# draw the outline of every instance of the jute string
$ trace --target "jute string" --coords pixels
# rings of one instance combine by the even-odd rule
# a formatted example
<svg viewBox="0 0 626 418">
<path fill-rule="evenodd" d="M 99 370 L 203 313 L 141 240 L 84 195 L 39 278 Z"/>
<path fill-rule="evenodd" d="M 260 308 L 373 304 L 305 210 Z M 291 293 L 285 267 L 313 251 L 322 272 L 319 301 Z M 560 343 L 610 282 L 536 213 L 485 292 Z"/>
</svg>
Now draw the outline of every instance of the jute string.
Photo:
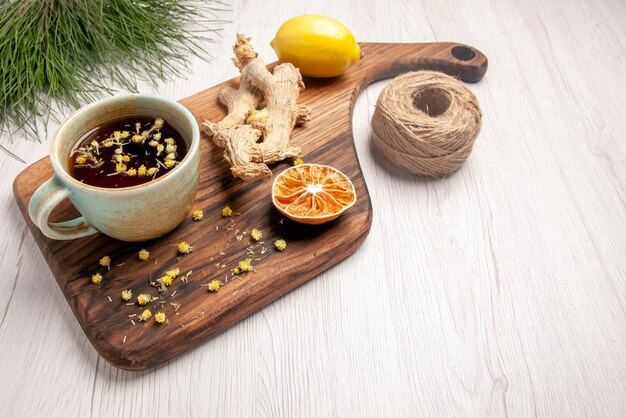
<svg viewBox="0 0 626 418">
<path fill-rule="evenodd" d="M 413 174 L 438 177 L 442 177 L 459 169 L 471 153 L 473 145 L 479 133 L 481 124 L 481 112 L 476 98 L 471 91 L 456 79 L 442 73 L 430 71 L 419 71 L 404 74 L 393 79 L 380 94 L 372 120 L 374 142 L 385 156 L 399 167 Z"/>
</svg>

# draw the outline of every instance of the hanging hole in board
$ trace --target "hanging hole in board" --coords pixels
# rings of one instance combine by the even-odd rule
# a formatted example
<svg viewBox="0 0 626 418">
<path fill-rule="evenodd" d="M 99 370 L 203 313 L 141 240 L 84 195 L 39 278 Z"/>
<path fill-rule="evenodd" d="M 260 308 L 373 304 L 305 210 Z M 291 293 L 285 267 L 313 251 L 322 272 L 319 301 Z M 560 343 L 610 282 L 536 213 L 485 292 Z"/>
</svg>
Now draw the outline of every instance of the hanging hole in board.
<svg viewBox="0 0 626 418">
<path fill-rule="evenodd" d="M 459 60 L 466 61 L 473 59 L 476 55 L 474 51 L 468 47 L 464 46 L 456 46 L 452 48 L 451 53 L 455 58 Z"/>
</svg>

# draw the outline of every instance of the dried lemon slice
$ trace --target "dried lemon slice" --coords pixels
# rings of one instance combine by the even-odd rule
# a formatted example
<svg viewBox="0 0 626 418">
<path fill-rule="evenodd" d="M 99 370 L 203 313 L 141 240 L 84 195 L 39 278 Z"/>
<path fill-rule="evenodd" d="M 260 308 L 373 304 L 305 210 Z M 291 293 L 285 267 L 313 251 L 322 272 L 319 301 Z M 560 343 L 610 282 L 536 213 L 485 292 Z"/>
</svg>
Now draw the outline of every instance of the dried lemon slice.
<svg viewBox="0 0 626 418">
<path fill-rule="evenodd" d="M 333 167 L 315 164 L 301 164 L 287 169 L 275 178 L 272 188 L 272 201 L 277 210 L 290 219 L 305 224 L 322 224 L 338 218 L 345 211 L 356 203 L 356 194 L 354 186 L 346 175 Z"/>
</svg>

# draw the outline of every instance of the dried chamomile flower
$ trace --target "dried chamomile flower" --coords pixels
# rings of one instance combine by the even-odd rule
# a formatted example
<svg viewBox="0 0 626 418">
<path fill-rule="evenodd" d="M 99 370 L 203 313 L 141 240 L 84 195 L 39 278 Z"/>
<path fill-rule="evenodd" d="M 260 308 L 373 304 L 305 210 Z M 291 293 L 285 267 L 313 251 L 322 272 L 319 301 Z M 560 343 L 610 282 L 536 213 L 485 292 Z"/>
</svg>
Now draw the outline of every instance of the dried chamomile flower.
<svg viewBox="0 0 626 418">
<path fill-rule="evenodd" d="M 259 241 L 262 237 L 262 233 L 259 229 L 255 228 L 253 228 L 250 233 L 250 235 L 254 241 Z"/>
<path fill-rule="evenodd" d="M 174 268 L 176 269 L 166 271 L 166 275 L 172 278 L 173 279 L 179 276 L 180 274 L 180 269 L 178 268 Z"/>
<path fill-rule="evenodd" d="M 172 270 L 166 271 L 165 275 L 161 277 L 157 280 L 158 285 L 151 282 L 150 284 L 155 287 L 159 287 L 159 292 L 163 292 L 167 290 L 167 287 L 171 286 L 174 279 L 180 274 L 180 270 L 181 269 L 177 268 Z"/>
<path fill-rule="evenodd" d="M 181 254 L 187 254 L 193 251 L 193 247 L 191 245 L 184 241 L 183 241 L 178 244 L 178 252 Z"/>
<path fill-rule="evenodd" d="M 170 154 L 174 154 L 174 158 L 177 150 L 177 146 L 172 144 L 168 144 L 165 149 L 166 153 Z"/>
<path fill-rule="evenodd" d="M 150 256 L 150 252 L 144 249 L 141 249 L 138 253 L 138 258 L 142 261 L 144 261 L 148 260 Z"/>
<path fill-rule="evenodd" d="M 157 152 L 156 156 L 157 155 L 158 156 L 163 152 L 165 148 L 163 144 L 158 144 L 156 148 Z"/>
<path fill-rule="evenodd" d="M 129 155 L 123 155 L 121 159 L 122 162 L 129 162 L 131 158 Z"/>
<path fill-rule="evenodd" d="M 232 216 L 233 212 L 231 208 L 228 206 L 227 206 L 223 208 L 221 213 L 222 215 L 222 217 L 228 217 Z"/>
<path fill-rule="evenodd" d="M 146 173 L 149 176 L 153 176 L 158 170 L 158 168 L 154 167 L 152 167 L 148 169 Z"/>
<path fill-rule="evenodd" d="M 158 312 L 154 317 L 155 322 L 159 324 L 162 324 L 166 322 L 166 315 L 162 312 Z"/>
<path fill-rule="evenodd" d="M 78 165 L 83 165 L 87 163 L 87 157 L 83 156 L 78 156 L 75 160 L 75 164 Z"/>
<path fill-rule="evenodd" d="M 121 138 L 121 131 L 114 131 L 113 135 L 115 139 L 117 139 Z"/>
<path fill-rule="evenodd" d="M 223 284 L 223 283 L 217 280 L 213 280 L 208 284 L 208 288 L 207 286 L 209 292 L 217 292 L 219 289 Z"/>
<path fill-rule="evenodd" d="M 201 210 L 195 210 L 193 213 L 193 219 L 194 221 L 198 221 L 202 219 L 203 217 L 203 211 Z"/>
<path fill-rule="evenodd" d="M 299 158 L 293 161 L 293 165 L 295 166 L 303 164 L 303 160 Z"/>
<path fill-rule="evenodd" d="M 155 134 L 154 133 L 153 138 L 158 141 L 161 139 L 161 134 L 160 132 Z"/>
<path fill-rule="evenodd" d="M 99 264 L 103 267 L 107 267 L 110 271 L 111 259 L 111 257 L 107 255 L 105 256 L 104 256 L 99 260 Z"/>
<path fill-rule="evenodd" d="M 102 146 L 106 148 L 112 147 L 114 144 L 114 142 L 110 139 L 108 139 L 102 142 Z"/>
<path fill-rule="evenodd" d="M 287 244 L 285 240 L 281 239 L 277 240 L 276 240 L 274 244 L 275 246 L 278 251 L 284 251 L 287 246 Z"/>
<path fill-rule="evenodd" d="M 143 306 L 151 302 L 152 301 L 152 297 L 150 295 L 146 294 L 140 294 L 137 298 L 137 303 L 142 306 Z"/>
<path fill-rule="evenodd" d="M 126 164 L 122 163 L 117 163 L 116 166 L 116 172 L 119 173 L 123 173 L 125 172 L 127 168 Z"/>
<path fill-rule="evenodd" d="M 167 168 L 169 168 L 173 167 L 176 163 L 176 161 L 169 159 L 165 161 L 164 164 Z"/>
<path fill-rule="evenodd" d="M 137 170 L 133 168 L 126 170 L 125 174 L 132 177 L 137 175 Z"/>
<path fill-rule="evenodd" d="M 142 141 L 144 139 L 141 136 L 136 134 L 131 137 L 131 141 L 135 143 L 138 143 Z"/>
<path fill-rule="evenodd" d="M 267 122 L 269 115 L 269 110 L 266 108 L 258 110 L 252 110 L 248 115 L 246 120 L 246 124 L 252 125 L 256 127 L 257 126 L 264 126 Z"/>
<path fill-rule="evenodd" d="M 132 290 L 128 289 L 130 290 L 123 290 L 121 293 L 121 298 L 125 301 L 130 301 L 132 298 Z"/>
<path fill-rule="evenodd" d="M 122 131 L 120 136 L 121 136 L 122 139 L 128 138 L 130 134 L 128 131 Z"/>
<path fill-rule="evenodd" d="M 146 169 L 145 165 L 141 165 L 137 170 L 137 175 L 140 177 L 144 177 L 146 174 L 147 169 Z"/>
<path fill-rule="evenodd" d="M 96 273 L 91 276 L 91 282 L 94 284 L 99 285 L 101 282 L 103 278 L 103 277 L 100 272 Z"/>
<path fill-rule="evenodd" d="M 145 309 L 139 316 L 139 320 L 142 321 L 146 321 L 151 318 L 152 314 L 150 310 L 149 309 Z"/>
<path fill-rule="evenodd" d="M 158 280 L 163 286 L 168 287 L 172 285 L 173 279 L 171 276 L 167 275 L 166 275 L 158 279 Z"/>
<path fill-rule="evenodd" d="M 238 266 L 232 271 L 236 274 L 240 274 L 246 272 L 252 271 L 253 267 L 251 263 L 251 259 L 244 259 L 246 260 L 239 261 Z"/>
</svg>

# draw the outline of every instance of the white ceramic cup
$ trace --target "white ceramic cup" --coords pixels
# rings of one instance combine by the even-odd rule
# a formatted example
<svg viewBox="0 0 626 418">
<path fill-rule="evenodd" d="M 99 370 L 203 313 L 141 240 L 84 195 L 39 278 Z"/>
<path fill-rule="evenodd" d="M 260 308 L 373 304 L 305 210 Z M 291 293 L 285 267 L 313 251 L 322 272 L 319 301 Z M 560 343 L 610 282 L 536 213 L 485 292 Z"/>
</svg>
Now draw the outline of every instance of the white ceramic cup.
<svg viewBox="0 0 626 418">
<path fill-rule="evenodd" d="M 195 198 L 198 182 L 200 158 L 199 127 L 193 115 L 179 103 L 162 97 L 143 94 L 128 94 L 103 99 L 81 108 L 60 126 L 50 145 L 50 159 L 55 175 L 39 187 L 33 195 L 29 204 L 29 214 L 32 220 L 47 237 L 62 240 L 80 238 L 100 232 L 122 241 L 144 241 L 164 235 L 178 226 L 188 215 Z M 69 156 L 74 146 L 85 133 L 110 121 L 133 116 L 161 117 L 182 135 L 188 146 L 187 155 L 170 172 L 152 181 L 137 186 L 122 188 L 104 188 L 87 185 L 71 177 L 68 170 Z M 65 198 L 69 199 L 82 216 L 66 222 L 51 223 L 48 219 L 53 209 Z"/>
</svg>

